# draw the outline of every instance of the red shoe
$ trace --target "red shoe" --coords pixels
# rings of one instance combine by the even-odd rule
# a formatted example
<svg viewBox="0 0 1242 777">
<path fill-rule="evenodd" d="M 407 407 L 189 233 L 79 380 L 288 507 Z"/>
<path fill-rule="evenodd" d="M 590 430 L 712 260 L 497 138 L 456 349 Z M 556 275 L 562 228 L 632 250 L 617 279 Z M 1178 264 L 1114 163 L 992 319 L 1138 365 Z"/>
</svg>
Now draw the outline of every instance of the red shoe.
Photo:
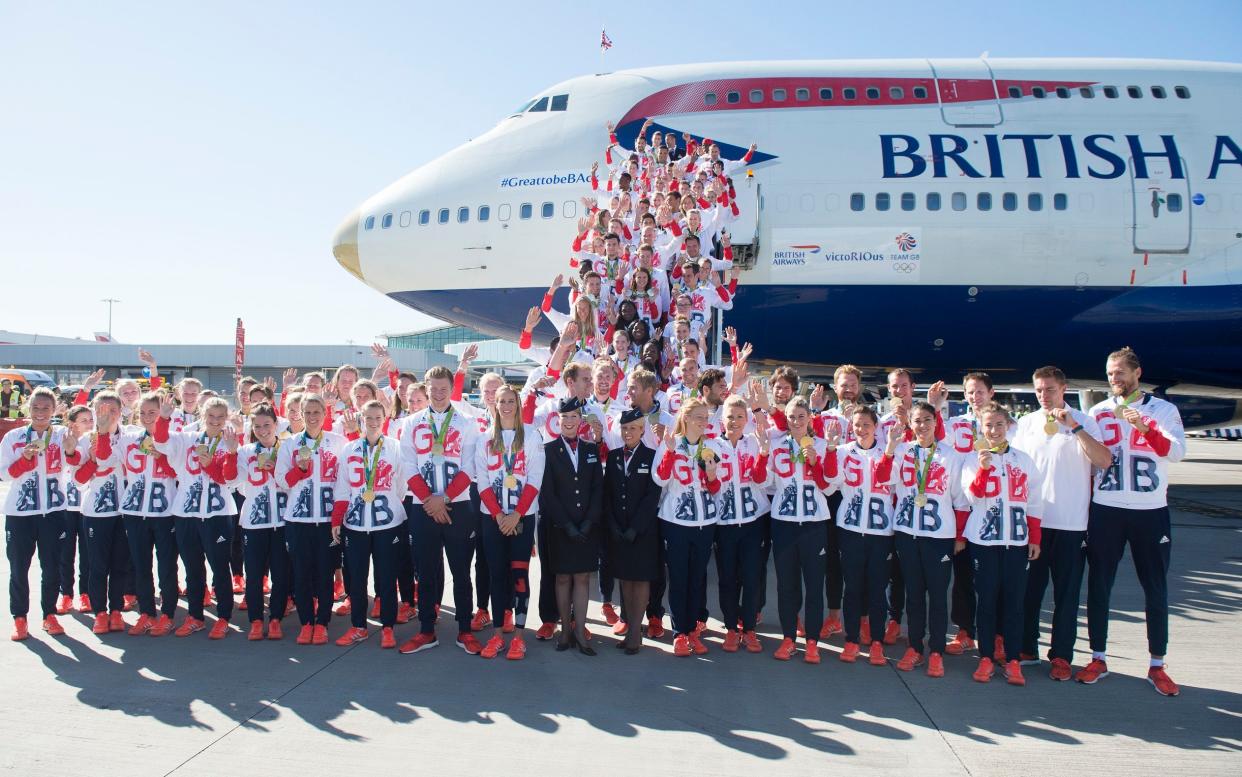
<svg viewBox="0 0 1242 777">
<path fill-rule="evenodd" d="M 203 604 L 204 608 L 208 608 L 212 605 L 213 599 L 213 594 L 211 588 L 207 587 L 204 591 L 203 600 Z"/>
<path fill-rule="evenodd" d="M 864 616 L 860 618 L 860 644 L 871 644 L 872 640 L 869 622 L 869 616 Z"/>
<path fill-rule="evenodd" d="M 680 634 L 675 637 L 674 644 L 674 648 L 673 652 L 676 657 L 687 657 L 691 655 L 692 649 L 689 636 L 684 634 Z"/>
<path fill-rule="evenodd" d="M 521 660 L 525 657 L 526 651 L 526 647 L 523 638 L 519 635 L 515 635 L 510 642 L 509 648 L 506 657 L 509 660 Z"/>
<path fill-rule="evenodd" d="M 90 602 L 88 594 L 83 593 L 79 595 L 77 608 L 79 613 L 88 614 L 94 611 Z"/>
<path fill-rule="evenodd" d="M 741 645 L 741 637 L 739 632 L 734 630 L 729 630 L 726 634 L 723 642 L 722 649 L 726 652 L 733 653 L 738 651 Z"/>
<path fill-rule="evenodd" d="M 176 637 L 186 637 L 205 628 L 203 620 L 187 616 L 180 626 L 175 631 Z"/>
<path fill-rule="evenodd" d="M 1038 656 L 1025 653 L 1019 653 L 1019 662 L 1021 666 L 1038 666 L 1041 662 Z"/>
<path fill-rule="evenodd" d="M 692 635 L 697 636 L 701 636 L 707 629 L 705 621 L 696 621 L 696 625 Z"/>
<path fill-rule="evenodd" d="M 813 640 L 807 640 L 805 646 L 804 661 L 809 664 L 819 664 L 821 661 L 817 642 Z"/>
<path fill-rule="evenodd" d="M 536 632 L 536 639 L 542 641 L 551 640 L 555 635 L 557 627 L 555 623 L 543 623 Z"/>
<path fill-rule="evenodd" d="M 341 574 L 338 570 L 334 581 L 333 596 L 334 601 L 340 601 L 346 599 L 346 591 Z"/>
<path fill-rule="evenodd" d="M 1020 662 L 1016 660 L 1010 660 L 1005 664 L 1004 673 L 1007 683 L 1011 685 L 1020 686 L 1024 686 L 1026 681 L 1022 674 Z"/>
<path fill-rule="evenodd" d="M 869 653 L 869 663 L 874 666 L 885 666 L 887 662 L 886 656 L 883 651 L 883 645 L 878 641 L 873 641 L 870 646 Z"/>
<path fill-rule="evenodd" d="M 59 597 L 56 612 L 57 615 L 65 615 L 69 613 L 72 608 L 73 601 L 73 597 L 68 595 L 63 595 Z"/>
<path fill-rule="evenodd" d="M 248 611 L 248 604 L 247 599 L 243 596 L 237 606 L 240 611 Z"/>
<path fill-rule="evenodd" d="M 333 610 L 333 615 L 344 616 L 349 616 L 352 612 L 352 607 L 350 599 L 346 598 L 345 600 L 336 606 Z"/>
<path fill-rule="evenodd" d="M 762 652 L 762 646 L 755 632 L 753 631 L 744 632 L 742 639 L 747 651 L 753 653 L 758 653 Z"/>
<path fill-rule="evenodd" d="M 209 633 L 209 638 L 215 640 L 223 639 L 229 632 L 229 621 L 222 619 L 218 619 L 213 625 Z"/>
<path fill-rule="evenodd" d="M 967 634 L 964 630 L 959 629 L 957 635 L 946 646 L 945 652 L 951 655 L 961 655 L 967 651 L 975 649 L 976 645 L 972 637 Z"/>
<path fill-rule="evenodd" d="M 652 616 L 648 618 L 647 633 L 647 637 L 651 639 L 660 639 L 664 637 L 666 632 L 662 622 L 662 617 Z"/>
<path fill-rule="evenodd" d="M 29 638 L 27 619 L 25 616 L 18 616 L 14 618 L 14 630 L 10 638 L 13 641 L 23 641 Z"/>
<path fill-rule="evenodd" d="M 166 636 L 173 631 L 173 622 L 171 618 L 165 614 L 161 614 L 152 627 L 148 634 L 153 637 L 159 637 Z"/>
<path fill-rule="evenodd" d="M 835 617 L 828 617 L 824 622 L 819 634 L 820 640 L 826 640 L 834 635 L 842 632 L 843 628 L 841 620 Z"/>
<path fill-rule="evenodd" d="M 279 620 L 269 620 L 267 634 L 267 639 L 270 641 L 279 641 L 283 639 L 283 631 Z"/>
<path fill-rule="evenodd" d="M 482 649 L 479 655 L 486 659 L 494 659 L 505 647 L 505 643 L 504 638 L 497 634 L 491 637 Z"/>
<path fill-rule="evenodd" d="M 924 658 L 922 654 L 918 652 L 913 648 L 909 646 L 896 666 L 899 670 L 908 672 L 923 664 Z"/>
<path fill-rule="evenodd" d="M 396 642 L 394 633 L 392 627 L 382 627 L 381 632 L 381 641 L 380 645 L 381 649 L 396 649 Z"/>
<path fill-rule="evenodd" d="M 44 631 L 52 636 L 60 636 L 65 633 L 64 629 L 59 623 L 55 615 L 49 615 L 45 617 L 42 626 Z"/>
<path fill-rule="evenodd" d="M 787 661 L 791 659 L 796 650 L 796 645 L 794 640 L 786 637 L 782 641 L 778 648 L 774 651 L 774 658 L 783 661 Z"/>
<path fill-rule="evenodd" d="M 232 586 L 234 594 L 243 594 L 245 591 L 245 585 L 243 577 L 240 575 L 234 575 L 232 578 Z"/>
<path fill-rule="evenodd" d="M 313 637 L 313 626 L 309 624 L 301 626 L 298 636 L 295 639 L 296 644 L 303 645 L 307 645 L 311 644 Z"/>
<path fill-rule="evenodd" d="M 269 578 L 266 576 L 262 577 L 263 583 L 262 589 L 264 594 L 270 594 L 271 589 L 270 584 Z"/>
<path fill-rule="evenodd" d="M 933 678 L 942 678 L 944 674 L 943 659 L 940 653 L 932 652 L 928 659 L 927 676 Z"/>
<path fill-rule="evenodd" d="M 801 617 L 799 616 L 796 622 L 796 638 L 805 638 L 805 630 L 803 622 Z"/>
<path fill-rule="evenodd" d="M 475 613 L 470 623 L 470 627 L 471 631 L 479 631 L 492 624 L 491 617 L 487 610 L 480 608 Z"/>
<path fill-rule="evenodd" d="M 154 625 L 153 619 L 148 615 L 143 613 L 132 627 L 131 626 L 128 632 L 130 636 L 139 636 L 144 635 L 150 632 Z"/>
<path fill-rule="evenodd" d="M 994 642 L 994 653 L 993 657 L 996 664 L 1004 666 L 1007 662 L 1007 659 L 1004 647 L 1004 641 L 1002 636 L 996 635 Z"/>
<path fill-rule="evenodd" d="M 690 642 L 692 650 L 696 655 L 702 655 L 708 653 L 708 647 L 703 643 L 699 634 L 695 633 L 690 635 Z"/>
<path fill-rule="evenodd" d="M 416 618 L 416 610 L 412 605 L 405 603 L 401 603 L 398 608 L 397 617 L 397 624 L 404 624 Z"/>
<path fill-rule="evenodd" d="M 400 645 L 399 652 L 403 654 L 410 654 L 415 653 L 438 646 L 438 641 L 435 634 L 426 634 L 420 633 Z"/>
<path fill-rule="evenodd" d="M 370 636 L 366 628 L 352 627 L 334 642 L 337 646 L 348 647 L 364 641 Z"/>
<path fill-rule="evenodd" d="M 92 628 L 92 632 L 97 635 L 102 635 L 111 632 L 108 615 L 102 612 L 95 615 L 94 624 Z"/>
<path fill-rule="evenodd" d="M 1055 681 L 1067 681 L 1071 679 L 1072 673 L 1072 667 L 1069 662 L 1062 658 L 1054 658 L 1051 662 L 1051 669 L 1048 677 Z"/>
<path fill-rule="evenodd" d="M 994 673 L 994 665 L 992 659 L 985 657 L 981 657 L 978 666 L 972 676 L 976 682 L 985 683 L 990 681 Z"/>
<path fill-rule="evenodd" d="M 264 639 L 264 624 L 262 620 L 254 620 L 250 622 L 250 627 L 248 635 L 248 641 L 260 641 Z"/>
<path fill-rule="evenodd" d="M 515 630 L 515 624 L 514 615 L 512 610 L 505 610 L 502 628 L 502 633 L 513 633 Z"/>
<path fill-rule="evenodd" d="M 894 645 L 897 641 L 900 635 L 900 625 L 898 621 L 890 619 L 887 623 L 883 637 L 883 643 L 886 645 Z"/>
<path fill-rule="evenodd" d="M 370 613 L 368 617 L 372 619 L 379 619 L 381 616 L 381 603 L 377 596 L 373 601 Z"/>
<path fill-rule="evenodd" d="M 313 628 L 311 644 L 314 645 L 327 645 L 328 637 L 326 626 L 320 625 L 315 625 Z"/>
<path fill-rule="evenodd" d="M 605 622 L 608 626 L 615 626 L 620 619 L 615 610 L 614 605 L 610 602 L 605 602 L 602 606 L 602 610 Z"/>
<path fill-rule="evenodd" d="M 137 597 L 134 595 L 123 595 L 123 604 L 122 611 L 125 612 L 133 611 L 137 609 Z"/>
<path fill-rule="evenodd" d="M 850 642 L 846 642 L 843 650 L 839 657 L 841 661 L 849 663 L 855 663 L 860 653 L 860 646 L 856 643 Z"/>
<path fill-rule="evenodd" d="M 628 624 L 624 621 L 618 621 L 613 627 L 612 631 L 615 636 L 625 636 L 628 632 Z"/>
<path fill-rule="evenodd" d="M 1147 679 L 1161 696 L 1177 697 L 1180 693 L 1180 689 L 1171 679 L 1167 674 L 1163 665 L 1159 667 L 1150 667 L 1148 672 Z"/>
<path fill-rule="evenodd" d="M 118 632 L 123 631 L 127 628 L 121 611 L 114 611 L 110 613 L 109 624 L 109 630 Z"/>
<path fill-rule="evenodd" d="M 461 632 L 456 639 L 456 644 L 469 655 L 479 655 L 482 650 L 482 646 L 472 633 L 466 632 Z"/>
</svg>

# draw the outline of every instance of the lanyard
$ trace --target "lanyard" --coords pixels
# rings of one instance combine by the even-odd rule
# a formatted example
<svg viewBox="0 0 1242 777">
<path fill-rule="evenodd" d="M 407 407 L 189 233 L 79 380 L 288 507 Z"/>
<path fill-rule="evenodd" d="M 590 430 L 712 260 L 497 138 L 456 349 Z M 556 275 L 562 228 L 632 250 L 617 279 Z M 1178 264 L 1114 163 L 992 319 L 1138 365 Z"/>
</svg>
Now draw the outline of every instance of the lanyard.
<svg viewBox="0 0 1242 777">
<path fill-rule="evenodd" d="M 270 453 L 265 457 L 263 453 L 263 446 L 261 442 L 256 442 L 256 452 L 260 469 L 266 467 L 267 463 L 275 459 L 280 446 L 280 439 L 277 438 L 274 446 L 270 449 Z"/>
</svg>

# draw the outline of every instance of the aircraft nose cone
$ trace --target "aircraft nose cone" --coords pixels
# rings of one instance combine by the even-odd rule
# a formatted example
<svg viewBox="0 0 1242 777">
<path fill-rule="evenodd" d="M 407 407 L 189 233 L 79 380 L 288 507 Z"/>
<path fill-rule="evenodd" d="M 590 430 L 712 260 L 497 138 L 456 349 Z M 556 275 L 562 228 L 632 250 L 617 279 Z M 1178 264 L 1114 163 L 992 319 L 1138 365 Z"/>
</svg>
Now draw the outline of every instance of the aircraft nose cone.
<svg viewBox="0 0 1242 777">
<path fill-rule="evenodd" d="M 333 240 L 333 255 L 341 266 L 359 279 L 363 280 L 360 268 L 358 245 L 359 211 L 355 210 L 343 220 L 336 230 Z"/>
</svg>

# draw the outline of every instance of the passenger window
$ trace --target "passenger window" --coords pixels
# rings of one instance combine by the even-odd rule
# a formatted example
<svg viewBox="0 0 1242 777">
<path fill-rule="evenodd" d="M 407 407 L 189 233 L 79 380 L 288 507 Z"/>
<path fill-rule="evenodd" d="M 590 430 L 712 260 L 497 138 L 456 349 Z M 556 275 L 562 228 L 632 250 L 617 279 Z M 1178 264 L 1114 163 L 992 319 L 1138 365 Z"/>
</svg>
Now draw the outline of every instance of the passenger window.
<svg viewBox="0 0 1242 777">
<path fill-rule="evenodd" d="M 568 200 L 563 203 L 563 218 L 574 218 L 576 215 L 577 202 L 572 200 Z"/>
<path fill-rule="evenodd" d="M 373 230 L 375 223 L 375 217 L 372 215 L 368 216 L 364 223 L 364 230 Z"/>
<path fill-rule="evenodd" d="M 1140 87 L 1136 86 L 1127 86 L 1127 93 L 1129 97 L 1137 99 L 1142 97 L 1142 91 Z"/>
<path fill-rule="evenodd" d="M 1028 196 L 1028 209 L 1031 211 L 1041 211 L 1043 206 L 1042 194 L 1038 193 L 1030 193 Z"/>
<path fill-rule="evenodd" d="M 914 98 L 920 100 L 927 99 L 928 93 L 926 88 L 922 86 L 917 86 L 913 88 L 913 94 Z"/>
<path fill-rule="evenodd" d="M 1033 86 L 1031 90 L 1032 96 L 1039 99 L 1042 99 L 1046 97 L 1046 91 L 1043 87 L 1037 86 Z"/>
<path fill-rule="evenodd" d="M 541 207 L 541 217 L 548 220 L 554 216 L 554 204 L 551 202 L 544 202 Z"/>
<path fill-rule="evenodd" d="M 904 99 L 904 89 L 901 87 L 890 87 L 889 92 L 890 98 L 896 100 L 900 100 Z"/>
<path fill-rule="evenodd" d="M 1063 86 L 1058 86 L 1055 90 L 1057 97 L 1064 99 L 1069 98 L 1070 93 L 1068 88 Z"/>
<path fill-rule="evenodd" d="M 795 92 L 795 99 L 798 101 L 808 101 L 810 97 L 810 90 L 807 88 L 798 88 Z"/>
<path fill-rule="evenodd" d="M 752 89 L 749 93 L 749 103 L 761 103 L 764 99 L 764 92 L 760 89 Z"/>
<path fill-rule="evenodd" d="M 965 193 L 959 192 L 954 192 L 951 196 L 951 206 L 954 211 L 965 211 L 967 204 L 967 198 Z"/>
<path fill-rule="evenodd" d="M 1189 99 L 1190 95 L 1189 89 L 1184 86 L 1176 86 L 1174 90 L 1176 96 L 1180 99 Z"/>
<path fill-rule="evenodd" d="M 1014 98 L 1022 98 L 1022 91 L 1021 87 L 1017 86 L 1008 86 L 1008 93 L 1009 97 Z"/>
<path fill-rule="evenodd" d="M 412 213 L 409 211 L 402 211 L 400 215 L 400 226 L 404 228 L 409 226 L 412 220 Z"/>
<path fill-rule="evenodd" d="M 863 211 L 865 207 L 865 196 L 860 193 L 852 193 L 850 199 L 850 207 L 852 211 Z"/>
<path fill-rule="evenodd" d="M 926 194 L 926 208 L 930 211 L 938 211 L 941 207 L 941 194 L 934 192 L 930 192 Z"/>
<path fill-rule="evenodd" d="M 1063 193 L 1058 193 L 1053 195 L 1053 204 L 1054 210 L 1061 211 L 1067 210 L 1068 204 L 1068 196 Z"/>
<path fill-rule="evenodd" d="M 1164 87 L 1160 86 L 1153 86 L 1150 88 L 1150 92 L 1153 98 L 1158 99 L 1166 99 L 1166 93 Z"/>
<path fill-rule="evenodd" d="M 459 207 L 457 213 L 457 219 L 458 223 L 467 223 L 470 215 L 470 208 L 466 207 Z"/>
<path fill-rule="evenodd" d="M 549 100 L 546 96 L 539 99 L 529 110 L 529 112 L 546 112 Z"/>
<path fill-rule="evenodd" d="M 443 208 L 438 211 L 437 218 L 437 222 L 440 224 L 447 224 L 449 220 L 449 209 Z"/>
<path fill-rule="evenodd" d="M 843 89 L 843 99 L 848 100 L 856 100 L 856 89 L 852 87 L 847 87 Z"/>
<path fill-rule="evenodd" d="M 424 226 L 430 224 L 430 211 L 426 209 L 419 211 L 418 222 L 420 226 Z"/>
<path fill-rule="evenodd" d="M 531 218 L 533 213 L 533 207 L 531 203 L 522 203 L 519 208 L 519 218 L 523 220 L 527 220 Z"/>
<path fill-rule="evenodd" d="M 1103 86 L 1103 93 L 1106 99 L 1116 99 L 1119 95 L 1119 89 L 1115 86 Z"/>
<path fill-rule="evenodd" d="M 778 88 L 773 90 L 772 95 L 773 101 L 780 102 L 786 101 L 787 97 L 787 90 Z"/>
<path fill-rule="evenodd" d="M 1089 99 L 1093 99 L 1095 96 L 1094 88 L 1090 87 L 1081 87 L 1079 90 L 1080 95 L 1085 98 Z"/>
<path fill-rule="evenodd" d="M 498 219 L 503 222 L 508 221 L 511 217 L 511 206 L 506 203 L 498 206 Z"/>
<path fill-rule="evenodd" d="M 1014 193 L 1004 193 L 1002 196 L 1002 206 L 1005 211 L 1015 211 L 1017 208 L 1017 195 Z"/>
<path fill-rule="evenodd" d="M 556 95 L 552 97 L 550 109 L 553 111 L 567 111 L 568 97 L 567 93 L 562 95 Z"/>
<path fill-rule="evenodd" d="M 875 196 L 875 208 L 879 211 L 888 211 L 890 207 L 890 195 L 887 193 L 877 193 Z"/>
<path fill-rule="evenodd" d="M 740 102 L 740 93 L 736 91 L 729 91 L 726 96 L 727 103 L 731 104 L 735 104 Z"/>
<path fill-rule="evenodd" d="M 715 92 L 707 92 L 704 97 L 705 105 L 711 106 L 717 104 L 717 96 Z"/>
<path fill-rule="evenodd" d="M 880 95 L 880 90 L 876 87 L 867 87 L 865 91 L 866 97 L 871 100 L 875 100 L 879 99 Z"/>
<path fill-rule="evenodd" d="M 381 224 L 382 228 L 386 229 L 390 228 L 392 223 L 393 217 L 393 213 L 388 213 L 383 216 Z"/>
<path fill-rule="evenodd" d="M 977 209 L 981 211 L 990 211 L 992 204 L 992 196 L 990 193 L 982 192 L 977 194 Z"/>
<path fill-rule="evenodd" d="M 1183 208 L 1182 195 L 1175 193 L 1170 193 L 1166 195 L 1166 205 L 1168 212 L 1173 213 L 1181 212 Z"/>
<path fill-rule="evenodd" d="M 478 207 L 477 216 L 478 221 L 483 222 L 487 222 L 490 217 L 490 206 L 483 205 Z"/>
<path fill-rule="evenodd" d="M 910 192 L 902 193 L 900 201 L 902 211 L 914 211 L 916 204 L 916 197 L 914 193 Z"/>
<path fill-rule="evenodd" d="M 833 100 L 834 95 L 832 88 L 823 87 L 819 89 L 819 96 L 820 100 L 829 101 Z"/>
</svg>

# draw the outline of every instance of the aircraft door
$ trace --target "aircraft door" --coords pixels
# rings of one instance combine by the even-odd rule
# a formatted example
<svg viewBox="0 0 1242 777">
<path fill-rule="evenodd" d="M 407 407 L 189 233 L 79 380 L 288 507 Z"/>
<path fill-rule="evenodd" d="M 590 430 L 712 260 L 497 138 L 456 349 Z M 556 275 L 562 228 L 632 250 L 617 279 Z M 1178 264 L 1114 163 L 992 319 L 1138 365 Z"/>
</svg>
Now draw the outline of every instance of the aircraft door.
<svg viewBox="0 0 1242 777">
<path fill-rule="evenodd" d="M 1134 158 L 1129 159 L 1133 196 L 1133 244 L 1135 253 L 1188 253 L 1191 233 L 1191 215 L 1189 193 L 1189 175 L 1179 179 L 1171 178 L 1169 161 L 1151 156 L 1146 161 L 1148 178 L 1135 178 Z M 1180 164 L 1186 169 L 1184 158 Z"/>
<path fill-rule="evenodd" d="M 930 62 L 936 82 L 937 97 L 940 103 L 942 118 L 947 124 L 957 127 L 986 127 L 997 126 L 1003 122 L 1003 114 L 991 69 L 985 60 L 966 60 L 949 62 Z"/>
</svg>

